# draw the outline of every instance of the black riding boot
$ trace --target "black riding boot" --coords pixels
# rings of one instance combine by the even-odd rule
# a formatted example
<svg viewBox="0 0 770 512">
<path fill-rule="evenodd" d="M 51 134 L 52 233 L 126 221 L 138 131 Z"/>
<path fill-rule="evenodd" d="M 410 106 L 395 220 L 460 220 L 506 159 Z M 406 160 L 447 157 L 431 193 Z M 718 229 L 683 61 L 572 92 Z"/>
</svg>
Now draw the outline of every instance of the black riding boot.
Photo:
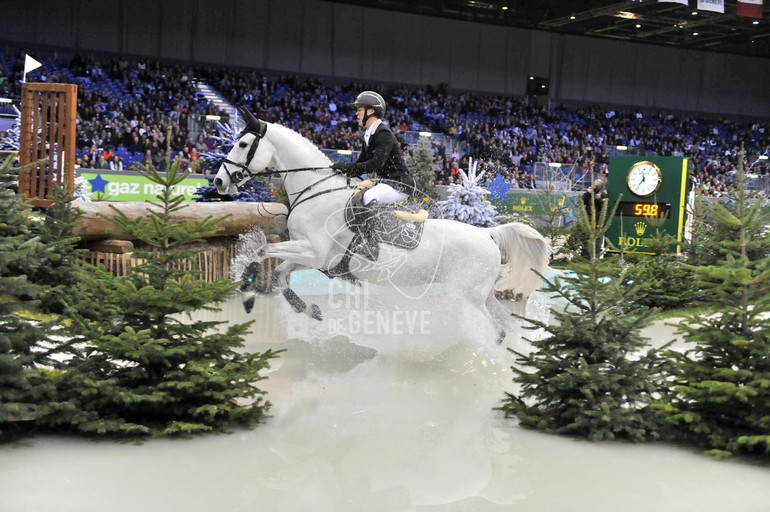
<svg viewBox="0 0 770 512">
<path fill-rule="evenodd" d="M 376 200 L 371 201 L 367 206 L 363 204 L 363 191 L 357 191 L 351 199 L 351 203 L 354 213 L 354 219 L 353 226 L 355 230 L 355 234 L 351 242 L 349 249 L 352 254 L 359 255 L 371 261 L 376 261 L 379 254 L 379 244 L 375 236 L 375 227 L 372 221 L 374 208 L 377 204 Z"/>
</svg>

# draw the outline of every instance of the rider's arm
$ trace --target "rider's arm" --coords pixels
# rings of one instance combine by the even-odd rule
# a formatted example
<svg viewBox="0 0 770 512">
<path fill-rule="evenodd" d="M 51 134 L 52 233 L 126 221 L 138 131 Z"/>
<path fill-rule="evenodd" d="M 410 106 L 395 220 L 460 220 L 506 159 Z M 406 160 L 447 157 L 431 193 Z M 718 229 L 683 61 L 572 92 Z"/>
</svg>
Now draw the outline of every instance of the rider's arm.
<svg viewBox="0 0 770 512">
<path fill-rule="evenodd" d="M 334 164 L 333 168 L 338 169 L 350 175 L 357 176 L 365 174 L 373 174 L 382 170 L 394 147 L 398 143 L 395 135 L 389 130 L 377 130 L 370 139 L 367 158 L 354 163 L 340 163 Z"/>
</svg>

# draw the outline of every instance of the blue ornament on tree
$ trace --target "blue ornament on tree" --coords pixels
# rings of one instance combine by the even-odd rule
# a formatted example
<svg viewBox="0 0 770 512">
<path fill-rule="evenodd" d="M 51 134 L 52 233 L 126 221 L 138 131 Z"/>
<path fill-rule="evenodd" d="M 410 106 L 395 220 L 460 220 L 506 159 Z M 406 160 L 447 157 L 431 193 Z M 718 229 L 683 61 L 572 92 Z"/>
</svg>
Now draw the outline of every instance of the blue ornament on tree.
<svg viewBox="0 0 770 512">
<path fill-rule="evenodd" d="M 498 199 L 504 201 L 506 200 L 508 191 L 512 188 L 512 184 L 507 182 L 503 179 L 502 174 L 498 174 L 495 179 L 488 183 L 488 188 L 490 192 L 489 200 Z"/>
</svg>

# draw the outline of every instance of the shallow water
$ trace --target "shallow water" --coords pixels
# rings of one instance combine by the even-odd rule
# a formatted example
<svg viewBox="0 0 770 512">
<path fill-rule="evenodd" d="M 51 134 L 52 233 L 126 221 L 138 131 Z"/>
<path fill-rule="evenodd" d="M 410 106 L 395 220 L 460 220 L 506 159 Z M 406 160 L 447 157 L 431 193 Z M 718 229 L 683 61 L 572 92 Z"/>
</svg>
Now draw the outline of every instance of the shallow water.
<svg viewBox="0 0 770 512">
<path fill-rule="evenodd" d="M 506 391 L 513 391 L 510 353 L 470 338 L 445 317 L 433 316 L 431 338 L 410 343 L 411 333 L 386 333 L 370 344 L 382 348 L 389 337 L 395 347 L 378 354 L 366 345 L 372 333 L 332 334 L 292 314 L 281 300 L 259 299 L 254 313 L 246 316 L 236 299 L 224 305 L 223 317 L 236 321 L 257 317 L 254 334 L 249 337 L 247 349 L 287 348 L 262 384 L 273 404 L 272 417 L 255 429 L 183 440 L 155 440 L 136 445 L 49 436 L 35 438 L 17 446 L 0 446 L 0 508 L 3 512 L 82 511 L 335 511 L 587 511 L 770 511 L 769 471 L 734 461 L 715 462 L 689 450 L 661 444 L 590 443 L 523 430 L 494 410 Z M 347 318 L 342 308 L 335 312 L 327 297 L 319 297 L 329 317 Z M 671 328 L 649 330 L 649 335 L 669 338 Z"/>
</svg>

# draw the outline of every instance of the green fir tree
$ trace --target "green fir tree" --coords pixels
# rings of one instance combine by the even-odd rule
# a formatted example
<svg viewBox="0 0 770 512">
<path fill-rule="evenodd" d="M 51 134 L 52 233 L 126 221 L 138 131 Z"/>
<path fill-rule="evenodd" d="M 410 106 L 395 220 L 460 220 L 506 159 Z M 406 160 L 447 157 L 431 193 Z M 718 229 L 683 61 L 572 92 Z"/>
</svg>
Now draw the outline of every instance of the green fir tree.
<svg viewBox="0 0 770 512">
<path fill-rule="evenodd" d="M 640 333 L 649 324 L 653 310 L 635 304 L 636 287 L 626 285 L 616 259 L 600 259 L 596 252 L 596 240 L 605 235 L 610 216 L 605 206 L 598 218 L 595 211 L 588 212 L 582 207 L 578 222 L 587 239 L 588 261 L 579 258 L 569 266 L 574 272 L 546 282 L 544 293 L 554 295 L 554 302 L 564 304 L 552 308 L 553 321 L 528 320 L 534 329 L 541 329 L 548 334 L 541 339 L 529 340 L 534 350 L 527 354 L 517 352 L 514 382 L 520 387 L 517 393 L 506 393 L 501 409 L 507 417 L 516 416 L 522 426 L 550 433 L 580 437 L 592 440 L 622 439 L 640 441 L 657 436 L 657 426 L 648 406 L 658 388 L 662 376 L 661 359 Z"/>
<path fill-rule="evenodd" d="M 46 413 L 42 405 L 49 400 L 53 390 L 51 384 L 45 380 L 43 369 L 51 364 L 49 357 L 50 346 L 49 339 L 51 319 L 40 313 L 40 298 L 50 287 L 33 281 L 28 277 L 50 262 L 50 250 L 36 233 L 39 217 L 21 197 L 9 189 L 0 188 L 0 442 L 12 439 L 29 430 L 31 422 Z M 0 174 L 6 175 L 18 172 L 20 168 L 10 169 L 14 158 L 7 158 L 0 168 Z"/>
<path fill-rule="evenodd" d="M 435 185 L 435 177 L 434 162 L 435 156 L 428 136 L 420 136 L 417 144 L 414 148 L 411 156 L 408 161 L 408 166 L 416 182 L 418 190 L 431 201 L 436 201 L 440 199 L 439 194 Z"/>
<path fill-rule="evenodd" d="M 719 307 L 710 315 L 693 315 L 678 325 L 685 340 L 695 346 L 682 353 L 671 351 L 670 355 L 675 364 L 674 379 L 671 395 L 654 405 L 668 421 L 677 428 L 680 436 L 705 448 L 717 458 L 737 454 L 754 454 L 767 458 L 770 454 L 770 258 L 770 238 L 767 233 L 770 216 L 762 213 L 762 201 L 752 200 L 745 187 L 743 173 L 739 172 L 732 206 L 714 202 L 706 213 L 717 230 L 734 233 L 734 237 L 720 240 L 721 260 L 712 265 L 695 268 L 696 279 L 703 290 Z"/>
<path fill-rule="evenodd" d="M 651 254 L 624 253 L 624 260 L 626 264 L 625 283 L 637 285 L 636 303 L 645 306 L 668 310 L 692 306 L 699 296 L 692 268 L 686 264 L 685 259 L 674 252 L 677 245 L 677 238 L 661 230 L 666 218 L 662 217 L 646 217 L 647 224 L 653 228 L 653 234 L 644 239 L 645 247 Z"/>
<path fill-rule="evenodd" d="M 41 222 L 36 226 L 41 240 L 47 247 L 47 263 L 39 266 L 29 276 L 30 280 L 48 287 L 41 297 L 41 308 L 46 312 L 63 314 L 68 306 L 75 305 L 78 301 L 78 275 L 77 270 L 83 263 L 80 257 L 85 250 L 77 248 L 81 239 L 74 234 L 75 226 L 83 213 L 76 208 L 72 192 L 63 187 L 55 187 L 50 197 L 54 201 L 46 210 Z"/>
<path fill-rule="evenodd" d="M 172 192 L 188 175 L 173 164 L 165 177 L 149 166 L 138 169 L 140 174 L 163 187 L 154 208 L 148 207 L 146 216 L 135 219 L 128 218 L 116 208 L 112 221 L 145 245 L 145 249 L 135 251 L 134 255 L 144 261 L 124 277 L 113 277 L 96 268 L 79 276 L 81 289 L 97 315 L 74 315 L 71 333 L 82 344 L 55 380 L 61 399 L 54 416 L 42 425 L 46 428 L 97 435 L 144 436 L 185 435 L 209 431 L 221 431 L 236 425 L 251 426 L 265 418 L 270 405 L 256 384 L 265 377 L 261 373 L 278 352 L 248 353 L 241 350 L 251 323 L 233 325 L 220 321 L 192 321 L 188 314 L 200 309 L 217 310 L 216 304 L 230 298 L 235 286 L 227 280 L 211 283 L 201 280 L 197 269 L 184 270 L 184 262 L 200 251 L 195 245 L 219 230 L 218 225 L 223 218 L 209 218 L 195 222 L 174 222 L 173 213 L 185 207 L 182 197 Z"/>
</svg>

